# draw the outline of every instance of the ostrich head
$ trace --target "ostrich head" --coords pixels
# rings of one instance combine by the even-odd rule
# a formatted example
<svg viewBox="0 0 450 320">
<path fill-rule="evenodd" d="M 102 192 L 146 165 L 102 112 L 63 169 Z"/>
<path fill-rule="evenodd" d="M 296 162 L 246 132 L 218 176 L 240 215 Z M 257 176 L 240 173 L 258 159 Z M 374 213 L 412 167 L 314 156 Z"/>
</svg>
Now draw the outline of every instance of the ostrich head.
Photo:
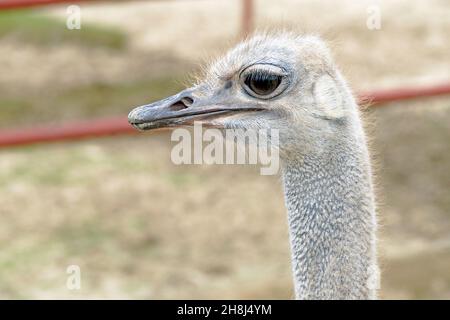
<svg viewBox="0 0 450 320">
<path fill-rule="evenodd" d="M 205 126 L 225 129 L 229 128 L 258 129 L 278 129 L 280 133 L 280 154 L 286 156 L 295 151 L 308 149 L 312 145 L 336 134 L 336 124 L 340 123 L 345 116 L 343 92 L 347 90 L 336 69 L 327 48 L 319 38 L 312 36 L 301 37 L 288 33 L 271 35 L 258 35 L 238 45 L 210 67 L 203 81 L 194 86 L 166 99 L 136 108 L 129 115 L 129 122 L 135 127 L 142 130 L 192 125 L 196 120 Z M 292 146 L 295 135 L 295 150 Z"/>
<path fill-rule="evenodd" d="M 319 38 L 309 36 L 301 37 L 286 33 L 271 35 L 260 35 L 240 44 L 210 67 L 204 80 L 193 87 L 160 101 L 134 109 L 129 116 L 129 123 L 141 130 L 193 125 L 196 120 L 205 126 L 226 129 L 251 129 L 262 131 L 277 128 L 279 135 L 279 154 L 283 164 L 283 179 L 290 234 L 292 260 L 296 297 L 312 299 L 376 298 L 376 286 L 372 285 L 378 278 L 376 259 L 375 235 L 376 223 L 369 157 L 357 106 L 346 84 L 333 62 L 327 48 Z"/>
</svg>

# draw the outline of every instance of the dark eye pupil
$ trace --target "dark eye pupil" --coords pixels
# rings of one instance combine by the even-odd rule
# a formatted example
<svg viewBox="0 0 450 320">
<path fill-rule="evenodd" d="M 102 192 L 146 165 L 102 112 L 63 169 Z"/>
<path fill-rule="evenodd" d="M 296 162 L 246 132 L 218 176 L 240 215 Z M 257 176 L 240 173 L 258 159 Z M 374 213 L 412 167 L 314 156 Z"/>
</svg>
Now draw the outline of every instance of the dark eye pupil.
<svg viewBox="0 0 450 320">
<path fill-rule="evenodd" d="M 266 75 L 250 74 L 245 80 L 245 84 L 255 93 L 259 95 L 267 95 L 273 92 L 280 85 L 281 81 L 281 76 L 275 75 Z"/>
</svg>

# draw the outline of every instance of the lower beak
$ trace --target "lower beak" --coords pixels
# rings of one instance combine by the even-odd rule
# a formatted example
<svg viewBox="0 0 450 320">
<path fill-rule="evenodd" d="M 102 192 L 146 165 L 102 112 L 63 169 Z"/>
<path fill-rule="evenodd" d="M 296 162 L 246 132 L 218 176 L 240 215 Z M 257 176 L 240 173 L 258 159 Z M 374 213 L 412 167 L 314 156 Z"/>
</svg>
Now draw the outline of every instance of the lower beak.
<svg viewBox="0 0 450 320">
<path fill-rule="evenodd" d="M 170 97 L 150 104 L 141 106 L 134 109 L 128 114 L 128 120 L 131 125 L 140 130 L 148 130 L 161 128 L 165 128 L 194 125 L 194 121 L 202 121 L 213 120 L 217 118 L 237 112 L 247 111 L 254 111 L 263 110 L 260 108 L 238 108 L 225 104 L 220 104 L 216 103 L 210 99 L 197 97 L 195 93 L 195 88 L 190 88 Z"/>
</svg>

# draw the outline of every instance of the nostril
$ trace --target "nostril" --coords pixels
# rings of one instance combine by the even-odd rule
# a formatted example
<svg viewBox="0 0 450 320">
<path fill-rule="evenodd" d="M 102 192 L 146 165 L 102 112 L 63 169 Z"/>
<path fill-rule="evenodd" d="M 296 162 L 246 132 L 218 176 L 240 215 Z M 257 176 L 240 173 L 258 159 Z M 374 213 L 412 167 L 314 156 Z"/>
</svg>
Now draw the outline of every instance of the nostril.
<svg viewBox="0 0 450 320">
<path fill-rule="evenodd" d="M 193 104 L 193 99 L 189 97 L 185 97 L 171 105 L 170 108 L 173 111 L 177 111 L 185 109 L 189 107 Z"/>
<path fill-rule="evenodd" d="M 169 107 L 172 111 L 177 111 L 187 108 L 187 106 L 181 101 L 179 101 L 173 104 Z"/>
<path fill-rule="evenodd" d="M 182 98 L 181 101 L 188 107 L 190 107 L 193 103 L 194 102 L 192 98 L 190 97 L 184 97 L 186 98 Z"/>
</svg>

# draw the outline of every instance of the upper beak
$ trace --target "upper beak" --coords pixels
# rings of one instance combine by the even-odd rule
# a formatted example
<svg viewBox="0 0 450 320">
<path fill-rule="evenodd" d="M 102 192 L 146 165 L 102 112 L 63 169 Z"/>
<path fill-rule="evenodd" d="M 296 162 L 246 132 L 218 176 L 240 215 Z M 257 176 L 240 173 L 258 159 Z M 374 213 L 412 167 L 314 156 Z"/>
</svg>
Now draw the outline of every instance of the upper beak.
<svg viewBox="0 0 450 320">
<path fill-rule="evenodd" d="M 239 111 L 255 111 L 263 109 L 258 107 L 234 107 L 230 104 L 214 101 L 219 99 L 205 97 L 201 97 L 196 94 L 197 88 L 189 88 L 177 94 L 156 102 L 138 107 L 134 109 L 129 113 L 128 118 L 129 123 L 139 130 L 146 130 L 191 125 L 196 121 L 214 118 Z"/>
</svg>

